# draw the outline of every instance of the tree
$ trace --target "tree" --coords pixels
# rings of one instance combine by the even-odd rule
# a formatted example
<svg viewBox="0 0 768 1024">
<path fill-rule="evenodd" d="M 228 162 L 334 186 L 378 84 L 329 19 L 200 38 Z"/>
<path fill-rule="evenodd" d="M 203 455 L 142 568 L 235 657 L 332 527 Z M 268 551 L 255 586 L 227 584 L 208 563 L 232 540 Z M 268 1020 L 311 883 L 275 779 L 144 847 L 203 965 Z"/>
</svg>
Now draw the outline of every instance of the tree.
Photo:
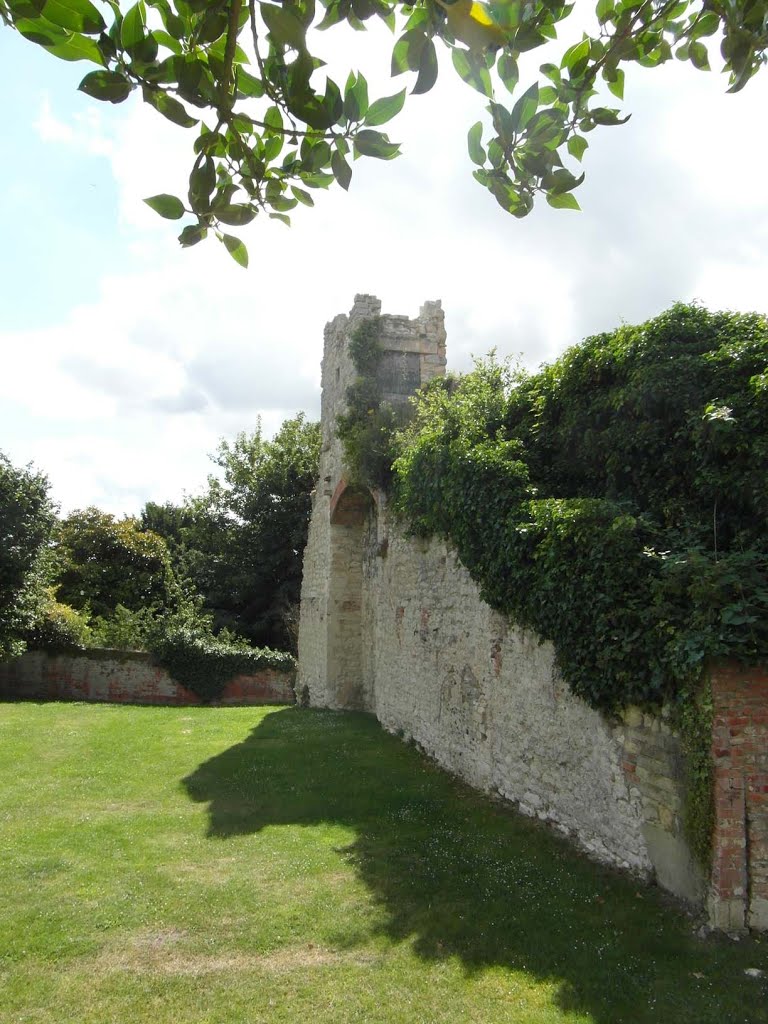
<svg viewBox="0 0 768 1024">
<path fill-rule="evenodd" d="M 205 609 L 211 611 L 217 628 L 227 627 L 257 644 L 280 648 L 293 646 L 290 620 L 299 599 L 303 556 L 311 507 L 311 492 L 317 476 L 320 441 L 319 424 L 306 422 L 304 413 L 284 422 L 272 441 L 263 439 L 260 423 L 252 433 L 240 432 L 232 443 L 222 440 L 213 458 L 224 477 L 210 476 L 207 490 L 202 496 L 188 499 L 184 507 L 146 505 L 141 520 L 167 537 L 177 573 L 188 576 L 203 597 Z"/>
<path fill-rule="evenodd" d="M 244 243 L 223 229 L 248 223 L 261 213 L 287 222 L 297 204 L 314 205 L 310 190 L 335 182 L 347 190 L 351 177 L 350 157 L 394 158 L 400 149 L 380 128 L 402 110 L 407 90 L 370 102 L 365 76 L 352 70 L 343 86 L 318 73 L 324 64 L 310 49 L 318 38 L 311 31 L 345 23 L 358 30 L 377 17 L 395 33 L 391 74 L 415 73 L 412 94 L 429 92 L 439 76 L 435 41 L 450 48 L 455 72 L 487 100 L 486 117 L 469 128 L 468 147 L 476 179 L 515 217 L 527 216 L 540 193 L 553 207 L 579 209 L 573 191 L 585 177 L 574 172 L 588 146 L 586 136 L 596 127 L 626 122 L 603 90 L 623 100 L 624 65 L 634 62 L 652 68 L 675 57 L 708 70 L 711 45 L 717 42 L 731 92 L 739 91 L 766 61 L 768 42 L 768 0 L 596 0 L 594 28 L 561 54 L 554 45 L 558 27 L 577 6 L 558 0 L 493 0 L 487 6 L 470 0 L 321 0 L 319 11 L 314 0 L 140 0 L 132 5 L 102 0 L 100 10 L 89 0 L 0 0 L 0 19 L 30 40 L 65 60 L 87 60 L 100 67 L 84 76 L 79 89 L 100 100 L 120 104 L 134 91 L 176 125 L 199 128 L 186 201 L 164 193 L 145 201 L 162 216 L 170 219 L 193 218 L 178 237 L 183 246 L 195 245 L 212 230 L 239 264 L 248 266 Z M 545 45 L 550 61 L 540 66 L 541 79 L 523 90 L 519 83 L 519 55 Z M 499 100 L 502 85 L 513 101 Z"/>
<path fill-rule="evenodd" d="M 44 598 L 46 577 L 43 563 L 55 518 L 54 508 L 48 494 L 48 482 L 45 476 L 28 467 L 21 469 L 13 467 L 4 454 L 0 452 L 0 660 L 19 653 L 24 649 L 23 636 L 32 624 L 38 604 Z"/>
<path fill-rule="evenodd" d="M 138 521 L 130 517 L 119 519 L 94 507 L 73 512 L 60 523 L 55 534 L 55 552 L 58 565 L 58 600 L 76 609 L 89 609 L 94 616 L 110 618 L 118 605 L 135 612 L 149 607 L 164 608 L 173 600 L 175 581 L 165 541 L 157 534 L 142 530 Z"/>
</svg>

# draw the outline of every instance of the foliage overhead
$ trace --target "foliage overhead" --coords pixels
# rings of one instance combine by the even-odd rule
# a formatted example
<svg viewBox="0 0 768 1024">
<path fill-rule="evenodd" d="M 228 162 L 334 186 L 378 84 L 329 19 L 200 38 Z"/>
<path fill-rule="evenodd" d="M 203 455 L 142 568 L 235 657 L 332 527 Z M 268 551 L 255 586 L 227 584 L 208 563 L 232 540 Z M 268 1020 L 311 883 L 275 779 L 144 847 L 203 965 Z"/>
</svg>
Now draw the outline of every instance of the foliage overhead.
<svg viewBox="0 0 768 1024">
<path fill-rule="evenodd" d="M 686 691 L 708 657 L 734 657 L 745 662 L 768 659 L 768 321 L 764 316 L 711 313 L 696 306 L 679 305 L 650 322 L 590 338 L 533 376 L 516 375 L 491 360 L 463 378 L 437 379 L 421 393 L 414 423 L 401 434 L 394 478 L 395 506 L 417 534 L 447 537 L 491 605 L 553 642 L 562 672 L 574 691 L 593 705 L 609 710 L 632 703 L 654 704 Z"/>
<path fill-rule="evenodd" d="M 131 5 L 113 0 L 0 0 L 0 19 L 55 57 L 97 65 L 81 81 L 80 90 L 99 100 L 120 104 L 134 91 L 172 123 L 197 131 L 187 197 L 159 194 L 145 201 L 163 217 L 176 220 L 192 216 L 178 238 L 183 246 L 195 245 L 212 230 L 240 266 L 248 266 L 247 248 L 229 229 L 249 224 L 260 213 L 286 222 L 297 204 L 313 205 L 312 190 L 335 183 L 348 190 L 352 174 L 350 159 L 365 157 L 390 160 L 400 149 L 380 128 L 401 112 L 408 87 L 372 101 L 364 74 L 352 69 L 344 83 L 334 82 L 323 70 L 317 31 L 343 24 L 362 31 L 372 19 L 382 20 L 393 32 L 392 75 L 413 74 L 411 94 L 429 92 L 438 78 L 437 44 L 449 48 L 456 73 L 483 96 L 485 117 L 469 128 L 468 147 L 476 179 L 514 217 L 526 216 L 539 194 L 553 207 L 579 209 L 573 191 L 585 177 L 577 172 L 593 128 L 620 124 L 626 64 L 654 67 L 675 58 L 705 71 L 717 50 L 732 93 L 741 89 L 765 62 L 768 39 L 768 0 L 598 0 L 582 38 L 565 49 L 556 45 L 558 28 L 577 6 L 560 0 L 418 0 L 410 5 L 389 0 L 173 0 L 139 0 Z M 520 55 L 546 47 L 539 79 L 524 87 L 520 83 Z"/>
<path fill-rule="evenodd" d="M 0 451 L 0 660 L 19 653 L 24 650 L 24 637 L 35 618 L 38 607 L 45 598 L 45 558 L 47 546 L 55 519 L 54 507 L 49 497 L 47 478 L 30 467 L 16 468 Z"/>
</svg>

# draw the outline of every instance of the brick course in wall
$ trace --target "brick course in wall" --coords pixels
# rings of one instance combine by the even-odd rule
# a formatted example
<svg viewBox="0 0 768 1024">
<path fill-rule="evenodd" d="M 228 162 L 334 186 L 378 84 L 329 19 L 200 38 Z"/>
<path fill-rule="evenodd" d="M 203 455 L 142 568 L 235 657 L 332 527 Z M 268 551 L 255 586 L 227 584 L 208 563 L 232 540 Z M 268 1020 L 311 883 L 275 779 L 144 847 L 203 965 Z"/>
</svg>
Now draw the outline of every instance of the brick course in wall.
<svg viewBox="0 0 768 1024">
<path fill-rule="evenodd" d="M 735 931 L 748 927 L 768 931 L 768 671 L 729 663 L 712 667 L 713 726 L 712 749 L 714 769 L 716 827 L 713 843 L 713 860 L 709 902 L 710 917 L 718 927 Z"/>
<path fill-rule="evenodd" d="M 160 704 L 165 705 L 198 705 L 203 703 L 197 696 L 171 678 L 166 670 L 154 664 L 149 653 L 91 650 L 80 654 L 53 655 L 42 652 L 28 652 L 20 657 L 0 664 L 0 698 L 100 701 L 114 703 Z M 250 675 L 238 675 L 228 683 L 219 699 L 212 703 L 223 706 L 294 703 L 293 673 L 265 669 Z"/>
</svg>

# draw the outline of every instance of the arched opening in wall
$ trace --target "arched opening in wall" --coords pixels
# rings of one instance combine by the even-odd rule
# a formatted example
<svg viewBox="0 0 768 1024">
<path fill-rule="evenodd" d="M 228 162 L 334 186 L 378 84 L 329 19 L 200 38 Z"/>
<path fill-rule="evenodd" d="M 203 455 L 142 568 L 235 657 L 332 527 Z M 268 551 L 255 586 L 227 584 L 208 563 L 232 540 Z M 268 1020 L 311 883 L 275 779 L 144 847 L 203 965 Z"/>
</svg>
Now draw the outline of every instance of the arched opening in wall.
<svg viewBox="0 0 768 1024">
<path fill-rule="evenodd" d="M 327 677 L 329 690 L 337 707 L 352 709 L 365 709 L 363 684 L 362 641 L 363 547 L 365 523 L 374 505 L 369 490 L 349 485 L 345 480 L 341 480 L 331 500 L 330 511 L 330 568 L 327 623 L 328 634 L 327 655 Z"/>
</svg>

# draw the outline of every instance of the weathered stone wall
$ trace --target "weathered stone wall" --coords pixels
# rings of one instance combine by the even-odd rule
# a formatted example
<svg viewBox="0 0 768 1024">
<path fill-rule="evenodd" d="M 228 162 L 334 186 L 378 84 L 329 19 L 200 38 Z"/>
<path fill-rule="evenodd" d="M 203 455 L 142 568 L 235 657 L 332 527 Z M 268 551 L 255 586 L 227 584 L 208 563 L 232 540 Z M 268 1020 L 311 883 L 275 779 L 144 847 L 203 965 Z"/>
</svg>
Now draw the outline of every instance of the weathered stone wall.
<svg viewBox="0 0 768 1024">
<path fill-rule="evenodd" d="M 381 301 L 370 295 L 357 295 L 349 315 L 339 315 L 325 327 L 322 373 L 321 425 L 322 437 L 319 480 L 313 499 L 313 509 L 304 561 L 299 639 L 299 667 L 296 688 L 300 701 L 311 695 L 312 702 L 320 706 L 374 709 L 375 701 L 370 653 L 362 623 L 367 614 L 362 575 L 363 525 L 383 496 L 361 495 L 346 485 L 341 444 L 336 435 L 336 417 L 346 410 L 346 391 L 357 375 L 348 351 L 350 335 L 362 321 L 381 315 Z M 439 302 L 426 302 L 415 320 L 399 316 L 380 317 L 381 342 L 387 354 L 381 366 L 385 400 L 400 403 L 422 384 L 445 371 L 445 334 L 443 313 Z"/>
<path fill-rule="evenodd" d="M 202 703 L 198 697 L 172 679 L 166 670 L 155 665 L 148 653 L 101 650 L 90 650 L 82 653 L 53 655 L 45 652 L 29 652 L 7 662 L 0 662 L 0 698 L 53 699 L 172 705 L 190 705 Z M 237 705 L 294 703 L 293 673 L 266 669 L 252 674 L 234 677 L 226 686 L 216 705 Z"/>
<path fill-rule="evenodd" d="M 375 713 L 385 728 L 412 739 L 439 763 L 476 787 L 514 801 L 523 812 L 549 822 L 598 859 L 656 878 L 664 888 L 695 903 L 703 903 L 707 879 L 693 860 L 683 833 L 684 782 L 681 744 L 666 715 L 653 716 L 631 707 L 618 719 L 609 719 L 573 696 L 556 669 L 552 645 L 507 622 L 482 602 L 476 585 L 443 542 L 408 539 L 389 519 L 382 494 L 362 495 L 348 488 L 334 423 L 354 374 L 345 346 L 356 319 L 379 312 L 378 300 L 358 296 L 350 317 L 337 317 L 326 330 L 323 376 L 323 451 L 304 565 L 297 686 L 299 697 L 316 706 L 363 709 Z M 717 739 L 721 865 L 719 888 L 709 902 L 713 922 L 722 927 L 739 927 L 747 917 L 753 927 L 766 927 L 768 758 L 768 676 L 755 689 L 729 677 L 712 682 L 728 736 Z M 420 382 L 443 371 L 445 337 L 439 304 L 428 303 L 414 322 L 400 317 L 382 317 L 384 346 L 399 354 L 418 352 Z M 395 360 L 388 378 L 404 390 L 416 383 L 416 359 Z M 741 910 L 717 910 L 737 900 Z M 744 850 L 748 845 L 756 851 L 748 864 Z"/>
</svg>

